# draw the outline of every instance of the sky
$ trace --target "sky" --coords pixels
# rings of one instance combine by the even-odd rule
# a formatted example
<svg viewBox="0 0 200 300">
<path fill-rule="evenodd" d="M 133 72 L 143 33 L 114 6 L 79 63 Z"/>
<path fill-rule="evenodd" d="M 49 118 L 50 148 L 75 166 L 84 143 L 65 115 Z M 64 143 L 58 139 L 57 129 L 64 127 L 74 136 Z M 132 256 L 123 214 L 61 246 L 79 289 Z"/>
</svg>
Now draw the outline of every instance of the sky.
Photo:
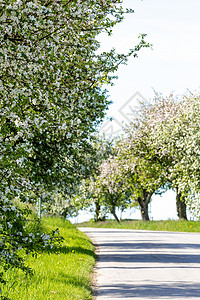
<svg viewBox="0 0 200 300">
<path fill-rule="evenodd" d="M 113 103 L 110 107 L 108 115 L 114 118 L 113 127 L 118 131 L 119 124 L 123 119 L 120 109 L 132 96 L 131 107 L 138 99 L 134 95 L 139 92 L 139 97 L 144 97 L 147 101 L 154 96 L 154 90 L 167 95 L 173 92 L 180 94 L 191 92 L 199 91 L 200 84 L 199 80 L 200 54 L 200 20 L 199 16 L 200 6 L 200 1 L 196 0 L 164 0 L 160 1 L 156 0 L 124 0 L 125 7 L 132 7 L 136 13 L 127 15 L 124 21 L 113 30 L 113 37 L 101 36 L 102 50 L 108 50 L 114 47 L 119 52 L 125 53 L 136 45 L 138 41 L 137 37 L 141 33 L 147 33 L 146 40 L 152 44 L 152 49 L 143 48 L 138 54 L 138 58 L 130 58 L 127 66 L 121 66 L 117 74 L 119 78 L 115 83 L 115 86 L 109 88 L 109 95 Z M 107 128 L 105 122 L 103 130 L 106 131 Z"/>
<path fill-rule="evenodd" d="M 167 95 L 173 92 L 180 95 L 185 94 L 199 92 L 200 88 L 200 20 L 199 16 L 200 8 L 200 0 L 194 0 L 124 0 L 124 7 L 130 8 L 134 9 L 134 14 L 128 14 L 123 22 L 116 26 L 111 37 L 104 35 L 100 35 L 101 47 L 101 51 L 109 50 L 114 47 L 118 53 L 127 53 L 129 49 L 134 47 L 139 41 L 138 37 L 142 32 L 147 34 L 146 41 L 152 44 L 152 49 L 148 48 L 144 48 L 138 52 L 138 58 L 130 58 L 126 66 L 121 66 L 117 73 L 118 77 L 113 87 L 107 87 L 110 100 L 113 102 L 110 106 L 107 117 L 99 130 L 109 136 L 120 134 L 123 125 L 129 122 L 134 115 L 133 111 L 139 104 L 140 99 L 148 101 L 154 96 L 154 91 Z M 169 191 L 162 196 L 154 196 L 150 208 L 150 217 L 155 220 L 158 219 L 177 219 L 175 199 L 175 194 L 171 191 Z M 124 217 L 140 218 L 139 211 L 126 213 Z M 85 218 L 84 214 L 77 220 L 80 221 Z M 112 116 L 112 122 L 108 119 Z"/>
</svg>

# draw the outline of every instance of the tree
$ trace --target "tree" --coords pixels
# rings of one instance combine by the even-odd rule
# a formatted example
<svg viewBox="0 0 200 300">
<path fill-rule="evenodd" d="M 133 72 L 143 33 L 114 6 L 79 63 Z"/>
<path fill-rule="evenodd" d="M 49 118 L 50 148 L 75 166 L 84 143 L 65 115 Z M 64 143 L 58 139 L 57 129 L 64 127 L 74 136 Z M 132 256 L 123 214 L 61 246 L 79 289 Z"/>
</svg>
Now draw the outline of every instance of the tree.
<svg viewBox="0 0 200 300">
<path fill-rule="evenodd" d="M 2 1 L 0 30 L 2 47 L 0 51 L 1 75 L 0 87 L 1 99 L 0 107 L 1 111 L 1 161 L 2 177 L 1 184 L 4 190 L 12 190 L 12 197 L 19 194 L 24 195 L 24 191 L 35 190 L 36 194 L 41 194 L 40 187 L 45 185 L 45 189 L 55 189 L 55 186 L 70 191 L 76 181 L 87 173 L 84 153 L 90 150 L 90 134 L 103 117 L 109 102 L 105 92 L 101 88 L 103 81 L 111 82 L 113 77 L 111 73 L 117 70 L 120 63 L 125 63 L 129 55 L 135 55 L 140 48 L 145 45 L 144 39 L 127 55 L 116 54 L 114 49 L 107 53 L 96 54 L 100 45 L 97 39 L 99 33 L 105 31 L 110 34 L 113 26 L 122 20 L 124 13 L 119 1 L 110 0 L 106 1 L 35 1 Z"/>
<path fill-rule="evenodd" d="M 174 127 L 175 122 L 179 119 L 178 115 L 182 105 L 181 101 L 176 98 L 172 94 L 168 97 L 162 97 L 162 95 L 156 94 L 156 96 L 150 104 L 142 103 L 136 124 L 137 124 L 139 135 L 135 136 L 137 146 L 139 143 L 139 149 L 134 143 L 134 147 L 139 150 L 138 152 L 143 159 L 147 158 L 151 168 L 154 167 L 155 171 L 152 178 L 156 182 L 156 178 L 160 178 L 161 187 L 167 189 L 170 187 L 174 189 L 177 193 L 177 210 L 179 218 L 186 218 L 186 207 L 183 194 L 180 190 L 178 182 L 180 181 L 182 167 L 179 159 L 180 151 L 177 151 L 174 135 L 176 131 Z M 150 168 L 144 168 L 145 172 Z M 156 168 L 160 171 L 157 173 Z M 155 189 L 159 188 L 159 184 Z"/>
<path fill-rule="evenodd" d="M 178 190 L 177 195 L 182 198 L 179 200 L 177 208 L 178 208 L 179 217 L 186 219 L 186 203 L 189 207 L 195 207 L 194 203 L 198 204 L 199 185 L 200 181 L 199 172 L 200 163 L 199 150 L 200 141 L 199 132 L 200 128 L 199 124 L 200 102 L 199 95 L 191 95 L 188 97 L 183 95 L 182 103 L 177 115 L 176 125 L 174 131 L 172 138 L 175 140 L 176 154 L 179 160 L 176 169 L 180 175 L 177 181 Z M 196 211 L 198 211 L 198 207 L 196 205 Z M 194 202 L 192 206 L 190 202 Z"/>
<path fill-rule="evenodd" d="M 147 221 L 150 220 L 148 211 L 148 207 L 152 196 L 156 190 L 160 188 L 162 184 L 161 182 L 161 176 L 158 169 L 156 165 L 149 164 L 149 160 L 145 161 L 146 157 L 140 158 L 136 157 L 134 152 L 129 148 L 127 152 L 127 145 L 128 140 L 121 141 L 120 148 L 120 153 L 118 159 L 124 162 L 123 166 L 121 168 L 121 177 L 125 179 L 127 187 L 131 196 L 131 201 L 136 205 L 140 207 L 141 215 L 143 221 Z"/>
<path fill-rule="evenodd" d="M 111 83 L 114 77 L 112 73 L 116 71 L 121 63 L 125 63 L 130 55 L 136 56 L 141 47 L 146 46 L 143 34 L 139 44 L 126 55 L 116 53 L 112 48 L 111 52 L 96 54 L 99 47 L 98 36 L 103 30 L 111 35 L 113 26 L 122 21 L 124 14 L 120 0 L 92 0 L 86 1 L 80 0 L 64 1 L 52 0 L 45 1 L 27 0 L 16 1 L 0 0 L 0 40 L 1 44 L 0 55 L 0 161 L 1 174 L 0 179 L 0 196 L 1 218 L 4 219 L 4 212 L 11 209 L 14 197 L 27 202 L 34 195 L 41 199 L 48 192 L 52 193 L 58 190 L 69 194 L 88 173 L 85 153 L 91 150 L 91 134 L 102 119 L 109 103 L 106 93 L 101 87 L 104 82 Z M 17 230 L 13 233 L 17 236 L 24 234 Z M 6 248 L 6 242 L 1 249 L 1 254 Z M 10 220 L 13 227 L 15 229 L 15 222 Z M 6 237 L 6 232 L 2 232 L 3 236 Z M 14 214 L 18 215 L 18 208 Z"/>
<path fill-rule="evenodd" d="M 96 181 L 97 176 L 100 174 L 100 167 L 104 160 L 105 160 L 112 154 L 113 150 L 113 140 L 106 139 L 104 135 L 97 135 L 94 140 L 93 143 L 93 153 L 91 153 L 88 157 L 88 165 L 90 165 L 92 169 L 91 172 L 89 181 L 87 183 L 89 186 L 91 181 Z M 95 196 L 95 193 L 90 194 L 86 196 L 94 203 L 95 207 L 95 218 L 94 216 L 95 221 L 100 221 L 105 218 L 105 215 L 102 215 L 101 204 L 102 204 L 101 197 L 97 196 Z"/>
<path fill-rule="evenodd" d="M 181 199 L 182 197 L 181 192 L 180 194 L 177 187 L 176 192 L 176 200 L 177 214 L 180 220 L 181 219 L 187 220 L 186 202 L 185 199 Z"/>
<path fill-rule="evenodd" d="M 80 210 L 91 208 L 94 204 L 95 208 L 95 215 L 94 219 L 99 222 L 105 216 L 102 216 L 101 206 L 100 199 L 91 194 L 88 189 L 90 184 L 91 179 L 93 181 L 98 176 L 100 172 L 99 168 L 102 162 L 109 157 L 112 152 L 112 145 L 113 141 L 106 139 L 104 135 L 95 134 L 92 138 L 91 142 L 92 146 L 91 151 L 85 154 L 85 158 L 87 165 L 88 176 L 80 181 L 78 185 L 76 185 L 70 195 L 66 194 L 59 190 L 57 193 L 48 194 L 48 199 L 47 203 L 44 203 L 43 206 L 44 211 L 51 214 L 59 214 L 65 217 L 73 216 L 77 215 Z"/>
<path fill-rule="evenodd" d="M 119 163 L 116 157 L 111 156 L 100 165 L 100 171 L 99 175 L 94 178 L 90 183 L 90 191 L 93 197 L 98 199 L 98 204 L 103 205 L 109 209 L 111 213 L 114 217 L 119 224 L 119 219 L 116 212 L 116 208 L 120 208 L 123 210 L 129 206 L 130 200 L 131 195 L 126 185 L 125 178 L 122 177 L 120 172 Z"/>
<path fill-rule="evenodd" d="M 151 138 L 152 139 L 151 133 L 152 129 L 149 125 L 149 115 L 145 113 L 148 108 L 149 104 L 143 102 L 143 106 L 141 103 L 141 109 L 138 113 L 137 117 L 128 125 L 125 128 L 125 132 L 117 146 L 117 153 L 118 159 L 122 161 L 121 176 L 125 178 L 131 192 L 132 196 L 131 198 L 140 206 L 142 221 L 149 221 L 148 207 L 152 196 L 155 192 L 160 191 L 160 189 L 166 182 L 165 175 L 163 171 L 163 166 L 164 160 L 158 159 L 156 148 L 152 146 Z"/>
<path fill-rule="evenodd" d="M 154 158 L 158 163 L 160 161 L 163 171 L 164 180 L 167 184 L 167 187 L 173 188 L 177 194 L 177 210 L 179 218 L 183 219 L 187 219 L 186 210 L 186 203 L 193 201 L 199 190 L 199 168 L 200 164 L 199 157 L 199 147 L 200 143 L 199 136 L 199 119 L 200 101 L 198 95 L 193 95 L 188 97 L 184 96 L 178 98 L 172 94 L 168 98 L 158 94 L 153 103 L 142 108 L 144 118 L 146 119 L 148 137 L 146 143 L 149 149 L 157 154 Z"/>
<path fill-rule="evenodd" d="M 155 122 L 152 128 L 152 133 L 153 147 L 157 148 L 158 157 L 162 162 L 163 168 L 165 175 L 165 181 L 167 184 L 167 188 L 172 188 L 176 192 L 176 196 L 177 214 L 180 219 L 187 219 L 185 198 L 184 196 L 186 191 L 183 191 L 180 187 L 181 178 L 183 174 L 183 166 L 181 161 L 181 157 L 184 153 L 183 149 L 179 149 L 177 142 L 180 138 L 181 140 L 182 130 L 177 134 L 177 125 L 180 120 L 180 112 L 182 112 L 184 105 L 183 99 L 179 99 L 172 94 L 167 97 L 158 94 L 154 101 L 150 110 L 155 117 Z"/>
<path fill-rule="evenodd" d="M 91 151 L 85 154 L 87 163 L 88 173 L 89 174 L 87 178 L 82 180 L 76 189 L 74 194 L 71 197 L 73 203 L 75 201 L 79 203 L 79 209 L 89 209 L 87 208 L 93 209 L 93 205 L 95 208 L 95 215 L 94 217 L 95 221 L 100 221 L 105 218 L 104 213 L 101 208 L 101 199 L 90 193 L 89 188 L 91 182 L 95 181 L 97 176 L 101 173 L 99 168 L 102 162 L 110 156 L 113 150 L 113 140 L 106 139 L 104 135 L 94 134 L 92 141 L 92 146 Z"/>
</svg>

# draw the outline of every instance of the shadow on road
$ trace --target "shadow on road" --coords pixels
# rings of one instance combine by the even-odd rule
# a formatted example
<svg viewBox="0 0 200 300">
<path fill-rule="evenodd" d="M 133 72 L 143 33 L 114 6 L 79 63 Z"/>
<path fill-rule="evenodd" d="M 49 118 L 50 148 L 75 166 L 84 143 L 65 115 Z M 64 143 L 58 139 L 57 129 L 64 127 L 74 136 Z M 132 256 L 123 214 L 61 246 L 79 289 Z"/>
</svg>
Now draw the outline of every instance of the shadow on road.
<svg viewBox="0 0 200 300">
<path fill-rule="evenodd" d="M 188 254 L 163 254 L 159 253 L 153 254 L 144 254 L 146 253 L 138 254 L 124 254 L 124 253 L 120 255 L 118 254 L 110 254 L 106 253 L 105 255 L 101 253 L 99 260 L 101 262 L 113 262 L 130 263 L 128 262 L 138 263 L 142 262 L 143 263 L 175 263 L 180 264 L 182 263 L 187 264 L 191 263 L 200 264 L 200 255 L 194 254 L 196 255 Z"/>
<path fill-rule="evenodd" d="M 123 240 L 121 241 L 118 240 L 118 242 L 114 242 L 110 243 L 109 242 L 105 243 L 99 243 L 99 246 L 104 247 L 108 247 L 112 250 L 113 247 L 117 247 L 118 250 L 124 250 L 124 248 L 127 252 L 128 250 L 132 251 L 134 249 L 182 249 L 180 250 L 187 249 L 199 249 L 200 251 L 200 244 L 188 243 L 159 243 L 161 242 L 152 243 L 148 241 L 142 242 L 126 242 L 125 244 Z"/>
<path fill-rule="evenodd" d="M 98 296 L 104 296 L 109 299 L 116 298 L 121 298 L 122 294 L 124 299 L 129 298 L 134 298 L 136 297 L 150 299 L 159 299 L 170 297 L 173 299 L 176 297 L 182 299 L 189 298 L 193 297 L 198 299 L 200 296 L 199 292 L 200 290 L 200 284 L 194 285 L 196 284 L 182 284 L 178 282 L 176 283 L 163 284 L 161 285 L 154 284 L 156 285 L 149 284 L 139 285 L 135 284 L 134 286 L 126 283 L 127 284 L 106 285 L 102 286 L 100 292 Z"/>
<path fill-rule="evenodd" d="M 151 243 L 147 242 L 137 243 L 139 242 L 123 243 L 119 242 L 115 243 L 102 243 L 98 243 L 98 247 L 102 249 L 100 257 L 100 262 L 120 262 L 124 263 L 133 262 L 140 263 L 138 262 L 146 263 L 144 262 L 153 263 L 175 263 L 200 264 L 200 256 L 197 252 L 198 248 L 200 251 L 200 244 L 178 243 L 180 244 L 170 243 Z M 190 254 L 184 254 L 184 249 L 189 250 Z M 112 252 L 113 250 L 119 254 L 113 254 Z M 104 247 L 106 247 L 106 252 L 104 255 Z M 148 253 L 145 253 L 145 250 L 148 250 Z M 194 249 L 195 253 L 192 253 Z M 181 250 L 179 251 L 174 251 L 175 250 Z M 139 252 L 142 250 L 142 253 Z"/>
</svg>

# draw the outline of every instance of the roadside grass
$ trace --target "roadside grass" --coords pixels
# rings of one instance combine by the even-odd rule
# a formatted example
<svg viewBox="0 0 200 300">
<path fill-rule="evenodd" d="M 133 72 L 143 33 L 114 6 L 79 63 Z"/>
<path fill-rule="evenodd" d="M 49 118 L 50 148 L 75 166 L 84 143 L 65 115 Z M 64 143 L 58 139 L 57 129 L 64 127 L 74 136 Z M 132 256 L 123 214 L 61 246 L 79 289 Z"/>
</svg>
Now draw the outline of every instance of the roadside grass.
<svg viewBox="0 0 200 300">
<path fill-rule="evenodd" d="M 60 234 L 65 239 L 59 251 L 53 250 L 49 253 L 40 253 L 36 259 L 30 256 L 27 259 L 27 264 L 34 270 L 34 274 L 31 276 L 27 276 L 18 270 L 11 270 L 6 273 L 5 279 L 8 280 L 8 285 L 3 290 L 3 295 L 13 300 L 41 300 L 60 299 L 86 300 L 93 299 L 91 288 L 91 274 L 95 260 L 94 247 L 85 234 L 79 231 L 68 221 L 57 218 L 44 218 L 43 223 L 46 233 L 58 227 L 60 230 Z"/>
<path fill-rule="evenodd" d="M 146 230 L 159 231 L 192 232 L 200 232 L 200 222 L 198 221 L 175 220 L 157 221 L 151 221 L 143 222 L 140 220 L 123 220 L 119 223 L 118 223 L 114 220 L 107 220 L 100 222 L 94 222 L 92 219 L 91 221 L 82 223 L 76 224 L 77 227 L 85 227 L 106 228 L 110 228 L 125 229 Z"/>
</svg>

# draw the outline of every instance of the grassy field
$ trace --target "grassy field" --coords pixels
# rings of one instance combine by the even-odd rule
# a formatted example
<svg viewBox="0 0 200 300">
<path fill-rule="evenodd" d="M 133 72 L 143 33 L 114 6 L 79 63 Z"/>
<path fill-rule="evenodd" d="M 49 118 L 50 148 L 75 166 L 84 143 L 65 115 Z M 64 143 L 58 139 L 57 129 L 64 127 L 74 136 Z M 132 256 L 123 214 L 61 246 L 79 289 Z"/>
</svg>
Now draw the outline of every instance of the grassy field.
<svg viewBox="0 0 200 300">
<path fill-rule="evenodd" d="M 43 219 L 44 226 L 48 232 L 59 227 L 60 233 L 65 239 L 64 243 L 62 245 L 59 253 L 52 252 L 39 254 L 37 258 L 28 257 L 28 264 L 34 271 L 34 275 L 30 276 L 26 276 L 20 271 L 7 271 L 6 278 L 9 282 L 9 283 L 2 293 L 13 300 L 47 300 L 54 299 L 77 300 L 92 299 L 91 284 L 91 274 L 95 259 L 94 248 L 90 241 L 86 236 L 86 235 L 77 230 L 70 222 L 55 218 Z"/>
<path fill-rule="evenodd" d="M 177 220 L 157 221 L 153 221 L 143 222 L 139 220 L 123 220 L 119 223 L 113 220 L 105 220 L 107 221 L 99 222 L 95 222 L 93 221 L 76 224 L 76 226 L 83 227 L 87 227 L 108 228 L 128 229 L 143 230 L 164 231 L 189 232 L 200 232 L 200 222 L 192 221 L 184 221 L 186 220 L 181 221 Z"/>
</svg>

